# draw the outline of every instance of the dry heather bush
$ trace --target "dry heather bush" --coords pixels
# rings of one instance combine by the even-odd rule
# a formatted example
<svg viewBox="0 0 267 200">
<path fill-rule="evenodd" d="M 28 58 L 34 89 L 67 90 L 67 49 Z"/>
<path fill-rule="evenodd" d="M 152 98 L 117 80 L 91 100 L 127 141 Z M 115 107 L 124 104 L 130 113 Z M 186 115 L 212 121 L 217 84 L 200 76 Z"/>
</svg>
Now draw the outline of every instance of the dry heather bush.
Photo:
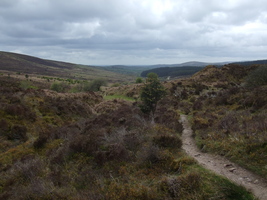
<svg viewBox="0 0 267 200">
<path fill-rule="evenodd" d="M 20 102 L 16 102 L 18 101 L 13 99 L 19 99 L 19 97 L 13 97 L 11 101 L 15 102 L 13 103 L 9 102 L 9 104 L 3 105 L 4 110 L 6 113 L 7 114 L 17 118 L 21 120 L 26 119 L 32 122 L 34 122 L 35 121 L 37 116 L 36 116 L 35 112 L 34 112 L 27 106 L 22 104 L 24 103 L 19 101 L 21 100 L 17 100 Z"/>
<path fill-rule="evenodd" d="M 136 163 L 142 167 L 149 168 L 153 168 L 156 170 L 153 172 L 152 170 L 151 173 L 157 172 L 155 171 L 168 171 L 170 170 L 170 166 L 174 158 L 173 157 L 172 153 L 168 150 L 160 149 L 159 147 L 152 144 L 145 144 L 144 146 L 140 148 L 136 155 Z"/>
<path fill-rule="evenodd" d="M 135 151 L 137 150 L 144 140 L 144 135 L 143 130 L 140 129 L 127 131 L 125 127 L 123 127 L 110 133 L 106 133 L 105 136 L 105 142 L 103 142 L 107 145 L 114 144 L 119 144 L 125 147 L 127 150 L 136 152 Z"/>
<path fill-rule="evenodd" d="M 152 140 L 153 144 L 159 147 L 166 147 L 177 148 L 181 148 L 182 146 L 182 141 L 178 135 L 175 131 L 171 129 L 161 125 L 157 125 L 157 126 L 153 128 L 154 134 L 155 134 L 152 138 Z"/>
<path fill-rule="evenodd" d="M 11 129 L 7 136 L 8 139 L 11 140 L 19 140 L 23 142 L 24 142 L 28 140 L 27 132 L 27 128 L 23 125 L 14 125 Z"/>
<path fill-rule="evenodd" d="M 228 113 L 219 121 L 218 128 L 228 132 L 229 134 L 229 131 L 238 131 L 240 126 L 239 127 L 238 121 L 238 117 L 239 117 L 236 112 L 233 111 Z"/>
<path fill-rule="evenodd" d="M 45 168 L 45 164 L 44 161 L 39 158 L 35 157 L 31 158 L 31 157 L 29 158 L 25 158 L 22 160 L 18 162 L 13 165 L 13 170 L 16 171 L 20 175 L 22 179 L 26 181 L 30 181 L 39 176 L 42 174 Z"/>
<path fill-rule="evenodd" d="M 246 86 L 249 87 L 255 87 L 263 85 L 266 85 L 267 83 L 267 65 L 262 65 L 264 66 L 260 66 L 251 72 L 250 73 L 246 78 Z"/>
<path fill-rule="evenodd" d="M 51 163 L 55 165 L 56 164 L 60 165 L 64 163 L 68 158 L 71 155 L 72 151 L 69 147 L 69 145 L 68 143 L 64 143 L 64 145 L 63 145 L 58 148 L 52 149 L 47 151 L 46 154 L 49 159 Z"/>
<path fill-rule="evenodd" d="M 22 186 L 18 188 L 17 187 L 15 191 L 12 191 L 12 197 L 9 199 L 14 199 L 14 200 L 18 199 L 18 200 L 22 198 L 35 200 L 44 199 L 50 199 L 61 200 L 59 199 L 65 200 L 63 199 L 67 200 L 69 195 L 70 197 L 71 195 L 71 190 L 69 189 L 64 191 L 64 195 L 62 195 L 58 194 L 52 182 L 46 179 L 34 179 L 30 184 Z"/>
<path fill-rule="evenodd" d="M 120 109 L 118 108 L 124 105 L 127 105 L 126 101 L 122 100 L 115 99 L 111 101 L 104 101 L 95 106 L 95 108 L 93 108 L 97 111 L 96 112 L 101 114 L 108 113 L 112 112 L 118 109 Z"/>
<path fill-rule="evenodd" d="M 137 127 L 142 127 L 144 122 L 143 115 L 140 111 L 140 109 L 136 107 L 133 107 L 129 105 L 124 103 L 119 106 L 114 110 L 110 112 L 103 114 L 101 114 L 91 121 L 89 127 L 94 129 L 98 129 L 100 127 L 115 127 L 119 128 L 120 127 L 124 127 L 128 130 L 134 129 Z"/>
<path fill-rule="evenodd" d="M 230 99 L 230 94 L 226 92 L 219 92 L 217 96 L 215 97 L 214 102 L 216 106 L 223 105 L 227 105 L 229 104 L 228 100 Z"/>
<path fill-rule="evenodd" d="M 212 126 L 214 123 L 218 118 L 215 113 L 211 110 L 207 109 L 207 110 L 203 112 L 204 111 L 194 113 L 194 118 L 192 128 L 195 132 L 195 130 L 205 129 Z"/>
<path fill-rule="evenodd" d="M 40 136 L 34 141 L 33 146 L 35 149 L 39 149 L 45 147 L 43 146 L 47 143 L 47 139 L 48 139 L 46 136 L 42 135 Z"/>
<path fill-rule="evenodd" d="M 7 121 L 5 119 L 1 119 L 0 122 L 0 136 L 6 136 L 9 129 L 9 125 Z"/>
<path fill-rule="evenodd" d="M 141 130 L 139 132 L 138 130 L 136 131 L 134 130 L 129 132 L 124 136 L 123 141 L 124 143 L 126 148 L 131 151 L 136 152 L 144 140 L 144 136 Z"/>
<path fill-rule="evenodd" d="M 170 166 L 171 166 L 171 170 L 173 171 L 182 173 L 183 169 L 186 167 L 197 163 L 196 160 L 190 157 L 184 156 L 186 157 L 182 157 L 178 159 L 173 160 Z"/>
<path fill-rule="evenodd" d="M 13 195 L 19 191 L 23 185 L 29 184 L 33 181 L 41 177 L 42 173 L 43 173 L 46 166 L 42 159 L 32 156 L 26 156 L 21 160 L 16 162 L 11 168 L 6 171 L 1 173 L 1 178 L 3 178 L 1 181 L 1 186 L 4 192 L 5 191 L 9 191 L 8 193 L 10 192 L 9 196 Z M 4 198 L 0 194 L 0 198 Z M 5 193 L 4 196 L 9 194 Z"/>
<path fill-rule="evenodd" d="M 240 103 L 244 108 L 248 108 L 250 107 L 256 110 L 262 109 L 266 109 L 267 107 L 267 103 L 266 105 L 267 99 L 267 87 L 262 86 L 264 87 L 259 87 L 251 91 L 248 90 L 243 97 L 243 98 Z"/>
<path fill-rule="evenodd" d="M 96 151 L 98 150 L 102 142 L 102 140 L 98 134 L 97 132 L 92 131 L 91 134 L 85 135 L 78 135 L 72 139 L 69 143 L 69 148 L 75 153 L 85 153 L 89 155 L 91 155 Z"/>
<path fill-rule="evenodd" d="M 160 150 L 157 146 L 151 145 L 144 145 L 137 154 L 137 159 L 140 163 L 141 164 L 147 164 L 149 165 L 154 164 L 160 161 L 161 157 L 160 156 Z"/>
<path fill-rule="evenodd" d="M 44 146 L 47 142 L 49 138 L 50 135 L 47 133 L 40 132 L 38 138 L 34 141 L 33 146 L 35 149 L 39 149 L 44 147 Z"/>
<path fill-rule="evenodd" d="M 159 198 L 155 196 L 156 192 L 154 195 L 150 188 L 144 185 L 140 184 L 134 184 L 126 183 L 122 184 L 122 183 L 111 182 L 106 190 L 105 197 L 105 199 L 114 200 L 126 200 L 124 199 L 131 200 L 137 200 L 135 199 L 144 200 L 159 199 Z"/>
<path fill-rule="evenodd" d="M 202 101 L 198 99 L 198 100 L 195 101 L 192 108 L 194 109 L 192 110 L 201 110 L 203 107 L 203 101 Z"/>
<path fill-rule="evenodd" d="M 40 131 L 39 134 L 38 138 L 34 141 L 33 146 L 35 149 L 39 149 L 43 147 L 44 147 L 44 145 L 50 141 L 56 140 L 57 139 L 61 139 L 71 141 L 75 136 L 80 134 L 85 127 L 85 121 L 83 120 L 81 120 L 73 124 L 67 125 L 57 128 L 46 128 L 48 129 L 44 131 Z"/>
<path fill-rule="evenodd" d="M 183 129 L 183 127 L 181 123 L 179 121 L 179 115 L 175 110 L 170 108 L 170 104 L 171 106 L 173 102 L 172 102 L 167 98 L 165 98 L 159 102 L 156 110 L 154 118 L 155 118 L 155 122 L 161 124 L 165 125 L 165 126 L 175 130 L 179 133 L 181 133 Z"/>
<path fill-rule="evenodd" d="M 99 189 L 93 189 L 92 187 L 92 189 L 88 191 L 89 190 L 79 192 L 79 193 L 72 197 L 72 199 L 79 200 L 101 200 L 105 199 L 105 195 L 103 193 L 99 192 L 101 190 Z"/>
<path fill-rule="evenodd" d="M 182 176 L 174 177 L 164 177 L 161 181 L 159 186 L 160 190 L 167 193 L 171 198 L 178 199 L 182 199 L 185 197 L 193 197 L 197 192 L 200 187 L 201 179 L 200 175 L 194 172 L 189 172 L 191 173 Z"/>
<path fill-rule="evenodd" d="M 107 160 L 116 160 L 121 161 L 130 159 L 129 158 L 129 154 L 125 147 L 124 145 L 123 147 L 123 145 L 119 143 L 114 143 L 116 144 L 112 144 L 107 147 L 108 149 L 106 153 L 106 156 Z"/>
<path fill-rule="evenodd" d="M 177 148 L 181 148 L 182 144 L 182 141 L 178 135 L 168 134 L 169 133 L 165 133 L 163 134 L 157 135 L 153 137 L 153 143 L 158 146 L 161 147 L 166 147 Z"/>
<path fill-rule="evenodd" d="M 196 95 L 200 95 L 200 93 L 204 90 L 209 88 L 207 86 L 200 83 L 193 83 L 192 85 L 192 89 L 193 87 L 195 89 L 194 94 Z"/>
</svg>

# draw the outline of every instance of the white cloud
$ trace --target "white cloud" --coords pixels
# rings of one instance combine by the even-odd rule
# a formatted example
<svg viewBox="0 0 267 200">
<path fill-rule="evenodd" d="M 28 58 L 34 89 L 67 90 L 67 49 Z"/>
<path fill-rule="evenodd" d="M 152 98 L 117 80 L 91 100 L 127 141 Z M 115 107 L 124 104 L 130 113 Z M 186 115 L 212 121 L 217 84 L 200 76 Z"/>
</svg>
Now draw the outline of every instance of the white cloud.
<svg viewBox="0 0 267 200">
<path fill-rule="evenodd" d="M 211 0 L 99 0 L 78 0 L 74 1 L 56 0 L 0 0 L 0 41 L 2 50 L 19 52 L 51 59 L 56 59 L 87 64 L 122 64 L 176 63 L 193 60 L 207 61 L 212 60 L 232 60 L 263 59 L 267 50 L 266 38 L 267 20 L 267 2 L 263 0 L 227 0 L 223 1 Z"/>
</svg>

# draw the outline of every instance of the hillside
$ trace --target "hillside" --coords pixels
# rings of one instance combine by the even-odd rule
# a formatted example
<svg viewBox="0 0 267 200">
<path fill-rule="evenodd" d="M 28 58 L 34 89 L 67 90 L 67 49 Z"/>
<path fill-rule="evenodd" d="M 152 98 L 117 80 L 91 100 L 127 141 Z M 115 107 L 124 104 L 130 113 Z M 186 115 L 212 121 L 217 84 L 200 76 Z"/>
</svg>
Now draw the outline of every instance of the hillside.
<svg viewBox="0 0 267 200">
<path fill-rule="evenodd" d="M 194 62 L 188 62 L 180 64 L 172 65 L 154 65 L 153 68 L 143 70 L 141 74 L 141 77 L 146 77 L 148 73 L 152 72 L 158 74 L 159 77 L 168 77 L 172 78 L 177 77 L 190 76 L 194 74 L 202 69 L 207 66 L 213 66 L 222 67 L 223 65 L 232 64 L 236 66 L 240 65 L 245 66 L 260 65 L 267 64 L 267 60 L 258 60 L 254 61 L 236 62 L 233 63 L 229 62 L 212 63 Z"/>
<path fill-rule="evenodd" d="M 155 200 L 168 199 L 243 199 L 250 200 L 255 199 L 253 195 L 240 186 L 236 185 L 230 181 L 207 170 L 200 166 L 193 157 L 188 156 L 182 148 L 182 140 L 183 126 L 181 122 L 181 113 L 188 115 L 193 127 L 195 139 L 201 151 L 222 155 L 266 178 L 266 128 L 267 124 L 266 119 L 266 83 L 252 88 L 243 86 L 250 74 L 259 68 L 259 66 L 244 67 L 237 65 L 226 65 L 220 68 L 213 66 L 206 67 L 192 77 L 162 83 L 167 91 L 167 96 L 160 100 L 157 105 L 153 124 L 149 115 L 141 112 L 139 96 L 144 84 L 121 85 L 117 87 L 106 87 L 105 91 L 93 92 L 61 93 L 42 88 L 43 81 L 39 83 L 39 88 L 22 88 L 20 77 L 0 75 L 0 199 L 107 199 L 114 200 L 133 199 Z M 106 100 L 107 96 L 117 96 L 122 97 Z M 132 97 L 134 101 L 128 101 L 127 97 Z"/>
<path fill-rule="evenodd" d="M 256 60 L 254 61 L 250 61 L 236 62 L 232 64 L 248 65 L 260 65 L 267 64 L 267 60 Z"/>
<path fill-rule="evenodd" d="M 195 67 L 189 66 L 186 66 L 182 67 L 166 67 L 156 68 L 144 71 L 141 73 L 141 77 L 146 77 L 147 75 L 148 74 L 152 72 L 158 74 L 159 77 L 172 77 L 170 78 L 179 77 L 190 76 L 201 70 L 204 67 Z"/>
<path fill-rule="evenodd" d="M 149 72 L 153 72 L 157 73 L 160 77 L 169 76 L 174 77 L 178 77 L 191 75 L 196 72 L 200 70 L 201 68 L 206 66 L 209 65 L 214 65 L 221 66 L 230 62 L 228 62 L 208 63 L 204 62 L 190 61 L 192 62 L 188 62 L 177 64 L 167 64 L 147 65 L 122 65 L 102 66 L 106 70 L 110 71 L 123 74 L 139 76 L 146 77 L 146 76 Z"/>
<path fill-rule="evenodd" d="M 74 64 L 70 63 L 48 60 L 42 59 L 30 56 L 20 54 L 5 52 L 0 52 L 0 71 L 14 74 L 18 75 L 21 74 L 25 75 L 25 74 L 33 76 L 31 77 L 42 76 L 47 76 L 54 77 L 67 78 L 81 80 L 91 80 L 101 78 L 108 80 L 110 82 L 124 82 L 133 81 L 135 77 L 123 75 L 113 72 L 108 71 L 100 67 L 95 67 L 91 66 Z"/>
<path fill-rule="evenodd" d="M 246 168 L 258 174 L 267 178 L 267 171 L 265 167 L 267 164 L 267 150 L 266 146 L 267 140 L 267 120 L 266 112 L 267 110 L 266 104 L 267 100 L 267 69 L 266 65 L 261 66 L 259 65 L 245 66 L 234 64 L 230 64 L 219 68 L 212 66 L 208 66 L 187 80 L 173 85 L 171 90 L 179 102 L 179 106 L 183 111 L 192 115 L 192 121 L 195 138 L 200 149 L 204 152 L 210 152 L 224 156 Z"/>
</svg>

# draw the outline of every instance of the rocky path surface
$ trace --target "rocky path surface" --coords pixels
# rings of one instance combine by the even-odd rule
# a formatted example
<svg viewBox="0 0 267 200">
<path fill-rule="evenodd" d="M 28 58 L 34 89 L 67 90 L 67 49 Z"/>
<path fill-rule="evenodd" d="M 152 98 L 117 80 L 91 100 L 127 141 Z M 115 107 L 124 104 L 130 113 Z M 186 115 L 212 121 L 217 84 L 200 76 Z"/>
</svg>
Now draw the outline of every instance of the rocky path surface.
<svg viewBox="0 0 267 200">
<path fill-rule="evenodd" d="M 250 172 L 231 162 L 223 157 L 201 152 L 197 147 L 193 138 L 192 135 L 193 132 L 189 123 L 186 115 L 181 115 L 181 121 L 183 125 L 184 129 L 182 136 L 183 144 L 182 148 L 186 151 L 187 154 L 193 157 L 197 160 L 199 164 L 208 169 L 218 174 L 226 177 L 237 184 L 241 185 L 254 194 L 258 198 L 261 200 L 267 200 L 267 184 L 264 179 Z"/>
</svg>

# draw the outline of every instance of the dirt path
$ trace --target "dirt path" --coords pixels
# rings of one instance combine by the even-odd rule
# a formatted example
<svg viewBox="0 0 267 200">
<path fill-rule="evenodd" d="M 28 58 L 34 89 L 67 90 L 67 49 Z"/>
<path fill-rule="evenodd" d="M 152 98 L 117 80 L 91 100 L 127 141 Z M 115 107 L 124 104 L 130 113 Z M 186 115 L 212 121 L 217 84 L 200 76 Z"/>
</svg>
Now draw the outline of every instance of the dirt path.
<svg viewBox="0 0 267 200">
<path fill-rule="evenodd" d="M 201 152 L 197 147 L 194 140 L 192 136 L 192 130 L 186 115 L 181 115 L 181 121 L 183 125 L 184 129 L 182 136 L 183 144 L 182 148 L 186 151 L 187 154 L 195 158 L 199 163 L 199 164 L 212 171 L 218 174 L 226 177 L 237 184 L 243 186 L 250 191 L 257 197 L 261 200 L 267 200 L 267 183 L 260 177 L 250 172 L 231 162 L 223 157 Z"/>
</svg>

